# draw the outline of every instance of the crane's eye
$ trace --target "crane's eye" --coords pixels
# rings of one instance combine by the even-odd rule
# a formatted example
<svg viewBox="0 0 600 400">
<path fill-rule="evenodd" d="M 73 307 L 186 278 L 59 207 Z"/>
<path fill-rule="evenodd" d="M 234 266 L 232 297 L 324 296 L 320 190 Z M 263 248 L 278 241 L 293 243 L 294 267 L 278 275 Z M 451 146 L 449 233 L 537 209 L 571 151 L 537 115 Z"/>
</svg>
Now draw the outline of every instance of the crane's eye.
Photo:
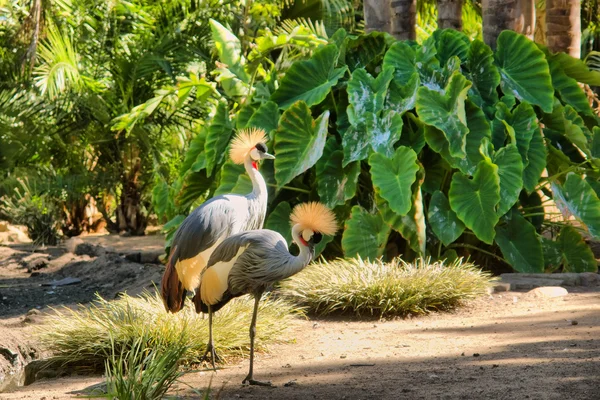
<svg viewBox="0 0 600 400">
<path fill-rule="evenodd" d="M 322 234 L 317 232 L 316 231 L 312 238 L 313 243 L 318 244 L 322 239 Z"/>
<path fill-rule="evenodd" d="M 255 147 L 259 152 L 266 153 L 267 151 L 267 147 L 266 145 L 262 143 L 257 143 Z"/>
</svg>

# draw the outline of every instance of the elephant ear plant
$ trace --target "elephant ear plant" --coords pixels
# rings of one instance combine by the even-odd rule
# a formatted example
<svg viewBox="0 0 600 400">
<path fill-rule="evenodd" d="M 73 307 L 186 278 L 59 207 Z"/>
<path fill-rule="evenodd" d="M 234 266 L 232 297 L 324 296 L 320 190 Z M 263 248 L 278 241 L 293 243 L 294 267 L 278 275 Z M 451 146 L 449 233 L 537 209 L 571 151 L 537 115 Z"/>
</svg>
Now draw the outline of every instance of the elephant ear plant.
<svg viewBox="0 0 600 400">
<path fill-rule="evenodd" d="M 589 70 L 583 62 L 563 54 L 551 54 L 547 49 L 514 32 L 506 31 L 499 35 L 496 52 L 479 40 L 470 41 L 464 34 L 451 30 L 437 30 L 420 45 L 412 41 L 397 41 L 386 34 L 375 32 L 354 37 L 341 30 L 319 43 L 309 57 L 289 63 L 243 63 L 244 58 L 227 55 L 236 46 L 220 46 L 221 57 L 230 60 L 229 69 L 240 76 L 252 76 L 244 98 L 228 95 L 225 89 L 215 96 L 215 117 L 192 143 L 184 165 L 200 178 L 175 192 L 175 197 L 189 199 L 231 191 L 248 191 L 247 177 L 222 157 L 234 128 L 257 126 L 268 131 L 277 160 L 263 167 L 267 182 L 272 182 L 267 227 L 286 233 L 290 209 L 299 202 L 316 199 L 333 208 L 346 225 L 336 238 L 319 246 L 329 256 L 392 257 L 401 253 L 405 258 L 426 255 L 441 258 L 470 255 L 481 263 L 503 261 L 519 272 L 568 271 L 597 271 L 597 263 L 583 237 L 600 237 L 600 119 L 592 110 L 580 83 L 600 87 L 600 73 Z M 275 50 L 266 48 L 263 56 Z"/>
</svg>

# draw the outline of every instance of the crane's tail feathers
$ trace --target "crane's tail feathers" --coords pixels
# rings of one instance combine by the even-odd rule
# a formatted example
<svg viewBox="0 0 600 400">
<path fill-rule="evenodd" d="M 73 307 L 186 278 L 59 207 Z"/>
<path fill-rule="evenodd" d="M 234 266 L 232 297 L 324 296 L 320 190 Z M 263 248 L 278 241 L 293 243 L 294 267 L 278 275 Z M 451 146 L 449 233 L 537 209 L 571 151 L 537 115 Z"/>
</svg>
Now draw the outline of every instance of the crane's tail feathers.
<svg viewBox="0 0 600 400">
<path fill-rule="evenodd" d="M 175 257 L 177 246 L 172 249 L 161 283 L 161 293 L 164 305 L 166 310 L 174 313 L 180 311 L 183 307 L 186 295 L 186 291 L 179 279 L 175 265 L 178 257 Z"/>
<path fill-rule="evenodd" d="M 326 235 L 333 235 L 337 230 L 337 223 L 335 215 L 328 207 L 318 202 L 309 202 L 307 203 L 302 203 L 295 206 L 290 217 L 292 224 L 299 224 L 304 229 L 310 229 L 315 232 L 319 232 Z"/>
<path fill-rule="evenodd" d="M 259 143 L 266 143 L 267 139 L 267 133 L 262 129 L 253 127 L 251 128 L 247 128 L 239 131 L 235 138 L 232 140 L 230 148 L 230 157 L 233 162 L 237 164 L 243 164 L 248 153 Z"/>
</svg>

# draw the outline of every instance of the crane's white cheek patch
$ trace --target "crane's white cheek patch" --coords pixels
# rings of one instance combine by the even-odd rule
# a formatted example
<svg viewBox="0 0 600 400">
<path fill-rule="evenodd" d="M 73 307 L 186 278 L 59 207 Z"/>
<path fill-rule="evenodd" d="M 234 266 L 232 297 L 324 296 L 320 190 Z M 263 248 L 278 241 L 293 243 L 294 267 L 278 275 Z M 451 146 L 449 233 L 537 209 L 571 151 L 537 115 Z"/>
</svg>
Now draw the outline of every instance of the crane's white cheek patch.
<svg viewBox="0 0 600 400">
<path fill-rule="evenodd" d="M 314 233 L 312 230 L 308 229 L 302 232 L 302 236 L 305 241 L 308 242 L 312 237 Z"/>
<path fill-rule="evenodd" d="M 203 303 L 211 305 L 218 303 L 221 299 L 228 286 L 228 279 L 231 270 L 236 261 L 246 248 L 244 246 L 238 250 L 238 252 L 230 261 L 224 262 L 218 262 L 213 265 L 204 272 L 200 288 L 200 295 Z"/>
<path fill-rule="evenodd" d="M 253 160 L 257 161 L 258 160 L 261 158 L 259 153 L 257 149 L 255 148 L 253 148 L 250 152 L 250 154 Z"/>
</svg>

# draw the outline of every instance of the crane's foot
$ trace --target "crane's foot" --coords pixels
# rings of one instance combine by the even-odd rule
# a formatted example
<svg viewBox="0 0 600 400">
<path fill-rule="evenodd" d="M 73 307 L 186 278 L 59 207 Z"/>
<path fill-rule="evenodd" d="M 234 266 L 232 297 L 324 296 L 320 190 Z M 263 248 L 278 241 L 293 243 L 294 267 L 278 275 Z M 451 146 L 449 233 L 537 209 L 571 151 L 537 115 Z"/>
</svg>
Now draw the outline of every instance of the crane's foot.
<svg viewBox="0 0 600 400">
<path fill-rule="evenodd" d="M 276 387 L 269 381 L 261 381 L 255 380 L 248 376 L 243 380 L 242 384 L 245 385 L 255 385 L 269 387 Z"/>
<path fill-rule="evenodd" d="M 208 363 L 209 359 L 210 358 L 210 362 L 214 371 L 216 371 L 216 367 L 215 362 L 220 361 L 222 361 L 222 358 L 217 354 L 215 349 L 213 345 L 212 344 L 208 344 L 206 350 L 204 354 L 199 361 Z M 209 356 L 210 353 L 210 357 Z"/>
</svg>

